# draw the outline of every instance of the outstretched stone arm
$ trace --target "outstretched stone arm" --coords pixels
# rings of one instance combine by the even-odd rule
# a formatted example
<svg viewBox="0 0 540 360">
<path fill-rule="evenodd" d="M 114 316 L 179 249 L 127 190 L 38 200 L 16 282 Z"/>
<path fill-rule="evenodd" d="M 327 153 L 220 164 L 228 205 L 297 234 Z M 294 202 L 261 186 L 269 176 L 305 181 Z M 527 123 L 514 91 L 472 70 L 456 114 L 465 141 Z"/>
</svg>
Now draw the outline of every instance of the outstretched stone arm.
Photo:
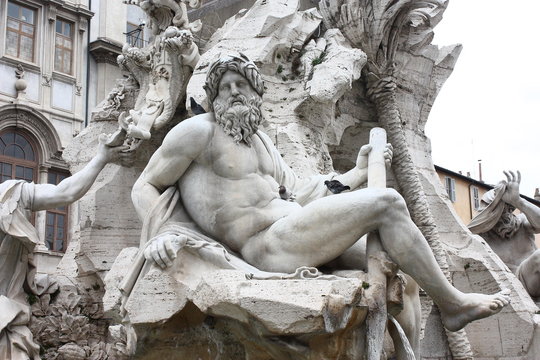
<svg viewBox="0 0 540 360">
<path fill-rule="evenodd" d="M 521 174 L 518 170 L 515 174 L 513 171 L 503 171 L 507 179 L 507 185 L 505 193 L 503 195 L 502 200 L 520 210 L 525 216 L 528 222 L 525 226 L 529 225 L 534 233 L 540 233 L 540 208 L 539 208 L 520 197 L 519 192 L 519 186 L 521 179 Z"/>
<path fill-rule="evenodd" d="M 82 170 L 60 182 L 58 185 L 48 184 L 40 184 L 35 187 L 34 199 L 32 205 L 32 210 L 35 211 L 50 209 L 70 204 L 79 199 L 88 191 L 101 171 L 107 163 L 129 157 L 129 153 L 126 153 L 127 147 L 123 146 L 112 147 L 108 146 L 100 138 L 97 154 Z"/>
</svg>

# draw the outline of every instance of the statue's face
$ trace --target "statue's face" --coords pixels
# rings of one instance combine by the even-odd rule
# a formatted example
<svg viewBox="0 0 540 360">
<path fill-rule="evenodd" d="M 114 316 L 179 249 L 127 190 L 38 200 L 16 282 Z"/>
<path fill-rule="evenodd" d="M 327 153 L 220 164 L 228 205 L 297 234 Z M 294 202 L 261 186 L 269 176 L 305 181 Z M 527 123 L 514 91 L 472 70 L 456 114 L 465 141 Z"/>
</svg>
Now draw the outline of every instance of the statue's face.
<svg viewBox="0 0 540 360">
<path fill-rule="evenodd" d="M 245 99 L 251 99 L 259 94 L 253 89 L 247 79 L 238 73 L 228 70 L 223 76 L 218 86 L 218 94 L 215 100 L 216 101 L 222 104 L 226 104 L 231 101 L 233 106 L 238 105 L 248 105 L 243 102 L 242 97 Z M 234 98 L 234 99 L 238 98 L 237 101 L 229 100 Z"/>
<path fill-rule="evenodd" d="M 505 239 L 511 239 L 518 230 L 519 230 L 520 224 L 517 217 L 512 213 L 515 209 L 514 207 L 508 204 L 505 204 L 505 207 L 501 216 L 497 223 L 492 230 L 502 238 Z"/>
<path fill-rule="evenodd" d="M 227 71 L 223 76 L 218 86 L 218 93 L 213 102 L 213 108 L 216 122 L 221 126 L 225 133 L 233 137 L 234 141 L 238 144 L 242 142 L 250 146 L 252 142 L 251 137 L 257 130 L 262 118 L 261 113 L 261 108 L 262 100 L 258 93 L 253 89 L 248 80 L 241 75 L 233 71 Z"/>
</svg>

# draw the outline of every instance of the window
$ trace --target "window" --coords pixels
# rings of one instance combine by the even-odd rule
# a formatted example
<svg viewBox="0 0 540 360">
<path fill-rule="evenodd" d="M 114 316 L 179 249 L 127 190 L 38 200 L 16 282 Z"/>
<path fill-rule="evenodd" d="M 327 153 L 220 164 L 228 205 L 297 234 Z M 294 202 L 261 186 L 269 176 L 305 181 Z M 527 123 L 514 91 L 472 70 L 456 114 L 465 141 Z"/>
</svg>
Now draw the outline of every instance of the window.
<svg viewBox="0 0 540 360">
<path fill-rule="evenodd" d="M 73 23 L 67 22 L 58 18 L 56 21 L 55 55 L 54 67 L 55 71 L 57 71 L 68 74 L 72 74 L 72 65 L 73 43 L 72 37 L 73 31 Z"/>
<path fill-rule="evenodd" d="M 144 47 L 145 43 L 144 38 L 144 34 L 142 25 L 137 25 L 128 22 L 127 24 L 126 31 L 126 42 L 132 46 L 140 48 Z"/>
<path fill-rule="evenodd" d="M 475 186 L 472 186 L 471 189 L 472 200 L 473 208 L 476 212 L 479 209 L 480 205 L 479 189 Z"/>
<path fill-rule="evenodd" d="M 68 209 L 66 205 L 52 210 L 47 210 L 46 215 L 45 244 L 48 249 L 52 251 L 61 252 L 65 251 L 67 242 Z M 50 170 L 48 173 L 48 183 L 56 185 L 69 176 L 69 174 L 61 171 Z"/>
<path fill-rule="evenodd" d="M 34 50 L 35 32 L 36 28 L 35 24 L 36 20 L 36 11 L 8 0 L 8 8 L 6 34 L 6 54 L 14 57 L 33 62 L 34 60 Z"/>
<path fill-rule="evenodd" d="M 34 147 L 30 141 L 24 135 L 13 130 L 9 130 L 0 134 L 0 183 L 10 179 L 20 179 L 30 182 L 34 181 L 36 176 L 38 163 Z"/>
<path fill-rule="evenodd" d="M 447 176 L 445 176 L 445 184 L 446 190 L 450 200 L 453 202 L 457 201 L 456 200 L 455 181 L 454 179 Z"/>
</svg>

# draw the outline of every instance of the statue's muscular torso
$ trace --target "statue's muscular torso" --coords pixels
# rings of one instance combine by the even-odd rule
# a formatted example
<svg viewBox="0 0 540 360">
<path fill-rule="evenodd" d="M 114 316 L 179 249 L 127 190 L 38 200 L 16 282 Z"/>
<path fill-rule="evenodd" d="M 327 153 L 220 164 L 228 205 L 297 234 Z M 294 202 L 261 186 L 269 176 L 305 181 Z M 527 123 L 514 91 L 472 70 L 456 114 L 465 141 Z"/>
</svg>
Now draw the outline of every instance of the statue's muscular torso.
<svg viewBox="0 0 540 360">
<path fill-rule="evenodd" d="M 301 206 L 296 203 L 284 201 L 279 196 L 278 191 L 279 185 L 273 177 L 273 161 L 259 137 L 254 134 L 251 148 L 244 143 L 236 144 L 231 136 L 225 134 L 221 127 L 213 121 L 212 115 L 208 115 L 196 120 L 207 122 L 201 126 L 195 126 L 196 130 L 191 136 L 205 140 L 205 144 L 198 144 L 202 149 L 193 159 L 178 181 L 184 207 L 193 220 L 208 234 L 221 241 L 236 251 L 240 251 L 251 237 L 267 228 L 279 219 Z M 177 153 L 182 153 L 186 144 L 180 141 L 173 144 Z M 193 118 L 185 121 L 193 121 Z"/>
</svg>

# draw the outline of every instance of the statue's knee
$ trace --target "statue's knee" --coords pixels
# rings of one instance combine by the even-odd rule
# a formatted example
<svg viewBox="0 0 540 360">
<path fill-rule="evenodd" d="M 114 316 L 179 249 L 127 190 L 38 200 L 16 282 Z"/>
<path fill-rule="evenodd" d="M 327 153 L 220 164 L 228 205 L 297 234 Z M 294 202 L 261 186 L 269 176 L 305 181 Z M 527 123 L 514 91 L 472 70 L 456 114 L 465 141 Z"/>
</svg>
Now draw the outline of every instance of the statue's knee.
<svg viewBox="0 0 540 360">
<path fill-rule="evenodd" d="M 380 199 L 387 207 L 399 210 L 404 210 L 406 209 L 406 205 L 405 201 L 401 195 L 394 189 L 390 188 L 388 188 L 381 192 L 381 199 Z"/>
</svg>

